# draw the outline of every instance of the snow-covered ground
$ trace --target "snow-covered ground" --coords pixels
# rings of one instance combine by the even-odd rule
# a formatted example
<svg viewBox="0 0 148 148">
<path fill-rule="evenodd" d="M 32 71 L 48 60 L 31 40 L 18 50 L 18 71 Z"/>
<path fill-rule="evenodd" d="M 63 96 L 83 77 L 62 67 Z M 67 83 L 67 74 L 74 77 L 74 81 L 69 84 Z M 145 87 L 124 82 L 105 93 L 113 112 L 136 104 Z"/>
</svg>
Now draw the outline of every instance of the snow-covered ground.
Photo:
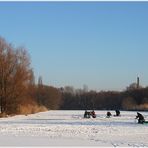
<svg viewBox="0 0 148 148">
<path fill-rule="evenodd" d="M 121 111 L 121 117 L 116 117 L 112 116 L 111 118 L 106 118 L 106 111 L 96 111 L 97 118 L 84 119 L 83 117 L 84 111 L 49 111 L 47 112 L 43 112 L 26 116 L 22 115 L 6 118 L 0 118 L 0 146 L 92 146 L 114 146 L 114 147 L 118 146 L 122 146 L 126 147 L 129 146 L 144 147 L 148 147 L 148 124 L 137 124 L 136 119 L 135 121 L 136 112 Z M 143 112 L 144 117 L 148 120 L 148 112 Z M 115 111 L 111 111 L 112 114 L 115 114 Z"/>
</svg>

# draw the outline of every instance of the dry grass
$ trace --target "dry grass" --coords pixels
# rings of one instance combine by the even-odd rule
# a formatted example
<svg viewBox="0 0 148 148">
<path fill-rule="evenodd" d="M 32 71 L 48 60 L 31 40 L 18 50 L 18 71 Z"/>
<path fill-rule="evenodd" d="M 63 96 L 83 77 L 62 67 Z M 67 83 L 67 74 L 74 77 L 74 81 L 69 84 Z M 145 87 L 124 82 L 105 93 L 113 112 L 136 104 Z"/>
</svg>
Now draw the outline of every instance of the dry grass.
<svg viewBox="0 0 148 148">
<path fill-rule="evenodd" d="M 17 114 L 21 114 L 25 115 L 32 114 L 39 112 L 43 112 L 49 110 L 47 108 L 43 106 L 39 106 L 36 104 L 37 105 L 33 104 L 35 105 L 31 104 L 27 104 L 29 105 L 21 105 L 20 108 L 20 112 L 18 113 Z M 11 116 L 15 116 L 16 114 L 14 114 L 8 115 L 5 113 L 0 113 L 0 118 L 6 118 Z"/>
<path fill-rule="evenodd" d="M 25 114 L 25 115 L 29 114 L 33 114 L 39 112 L 47 111 L 47 108 L 43 106 L 34 105 L 30 104 L 26 105 L 20 106 L 20 113 L 18 114 Z"/>
<path fill-rule="evenodd" d="M 136 106 L 136 109 L 141 110 L 148 110 L 148 103 L 146 103 Z"/>
<path fill-rule="evenodd" d="M 0 113 L 0 118 L 6 117 L 9 116 L 5 113 Z"/>
</svg>

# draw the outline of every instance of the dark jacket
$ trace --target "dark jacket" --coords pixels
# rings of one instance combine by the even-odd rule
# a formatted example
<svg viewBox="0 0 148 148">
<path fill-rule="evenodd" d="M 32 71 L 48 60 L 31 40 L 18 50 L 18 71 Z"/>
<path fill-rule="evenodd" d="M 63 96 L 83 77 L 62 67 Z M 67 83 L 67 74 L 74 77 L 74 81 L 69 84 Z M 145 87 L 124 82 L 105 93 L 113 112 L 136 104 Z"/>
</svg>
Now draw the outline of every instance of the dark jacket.
<svg viewBox="0 0 148 148">
<path fill-rule="evenodd" d="M 91 114 L 93 118 L 96 118 L 96 115 L 94 109 L 91 113 Z"/>
<path fill-rule="evenodd" d="M 137 119 L 138 119 L 138 123 L 143 123 L 145 120 L 142 114 L 141 114 L 137 112 L 136 120 Z"/>
<path fill-rule="evenodd" d="M 90 118 L 90 112 L 89 112 L 86 110 L 85 109 L 84 118 Z"/>
<path fill-rule="evenodd" d="M 107 112 L 107 117 L 110 117 L 112 114 L 109 112 Z"/>
<path fill-rule="evenodd" d="M 116 114 L 116 116 L 120 116 L 120 111 L 119 110 L 115 110 Z"/>
</svg>

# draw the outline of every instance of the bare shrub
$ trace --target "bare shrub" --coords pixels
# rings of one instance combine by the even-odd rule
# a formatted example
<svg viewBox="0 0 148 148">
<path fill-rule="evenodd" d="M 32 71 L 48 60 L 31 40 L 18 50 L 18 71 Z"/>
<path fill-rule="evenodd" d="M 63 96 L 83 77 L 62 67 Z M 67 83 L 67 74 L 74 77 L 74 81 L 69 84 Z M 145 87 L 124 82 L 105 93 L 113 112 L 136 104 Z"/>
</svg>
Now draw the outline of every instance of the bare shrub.
<svg viewBox="0 0 148 148">
<path fill-rule="evenodd" d="M 143 103 L 145 104 L 141 104 L 136 107 L 137 110 L 148 110 L 148 103 Z"/>
<path fill-rule="evenodd" d="M 126 97 L 128 98 L 123 99 L 122 104 L 122 108 L 126 110 L 131 110 L 135 109 L 137 105 L 136 104 L 135 100 L 131 97 Z"/>
<path fill-rule="evenodd" d="M 30 104 L 22 105 L 20 106 L 20 110 L 19 114 L 25 114 L 25 115 L 29 114 L 33 114 L 39 112 L 47 111 L 47 108 L 43 106 L 40 106 L 35 103 L 34 104 Z"/>
</svg>

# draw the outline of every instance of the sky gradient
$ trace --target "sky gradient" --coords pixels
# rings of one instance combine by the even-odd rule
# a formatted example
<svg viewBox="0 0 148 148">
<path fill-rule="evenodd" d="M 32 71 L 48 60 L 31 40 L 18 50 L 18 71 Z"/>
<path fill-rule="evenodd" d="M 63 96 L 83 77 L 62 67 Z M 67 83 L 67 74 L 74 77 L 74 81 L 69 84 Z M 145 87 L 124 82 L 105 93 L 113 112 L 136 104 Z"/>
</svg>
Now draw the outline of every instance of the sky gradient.
<svg viewBox="0 0 148 148">
<path fill-rule="evenodd" d="M 136 77 L 140 76 L 140 84 L 144 86 L 148 86 L 148 6 L 148 2 L 0 2 L 0 36 L 16 46 L 25 46 L 31 57 L 32 67 L 33 67 L 36 79 L 41 75 L 45 84 L 51 85 L 57 87 L 63 87 L 68 85 L 73 86 L 76 88 L 82 88 L 84 84 L 88 86 L 89 89 L 93 89 L 98 91 L 103 90 L 123 90 L 130 84 L 136 81 Z"/>
</svg>

